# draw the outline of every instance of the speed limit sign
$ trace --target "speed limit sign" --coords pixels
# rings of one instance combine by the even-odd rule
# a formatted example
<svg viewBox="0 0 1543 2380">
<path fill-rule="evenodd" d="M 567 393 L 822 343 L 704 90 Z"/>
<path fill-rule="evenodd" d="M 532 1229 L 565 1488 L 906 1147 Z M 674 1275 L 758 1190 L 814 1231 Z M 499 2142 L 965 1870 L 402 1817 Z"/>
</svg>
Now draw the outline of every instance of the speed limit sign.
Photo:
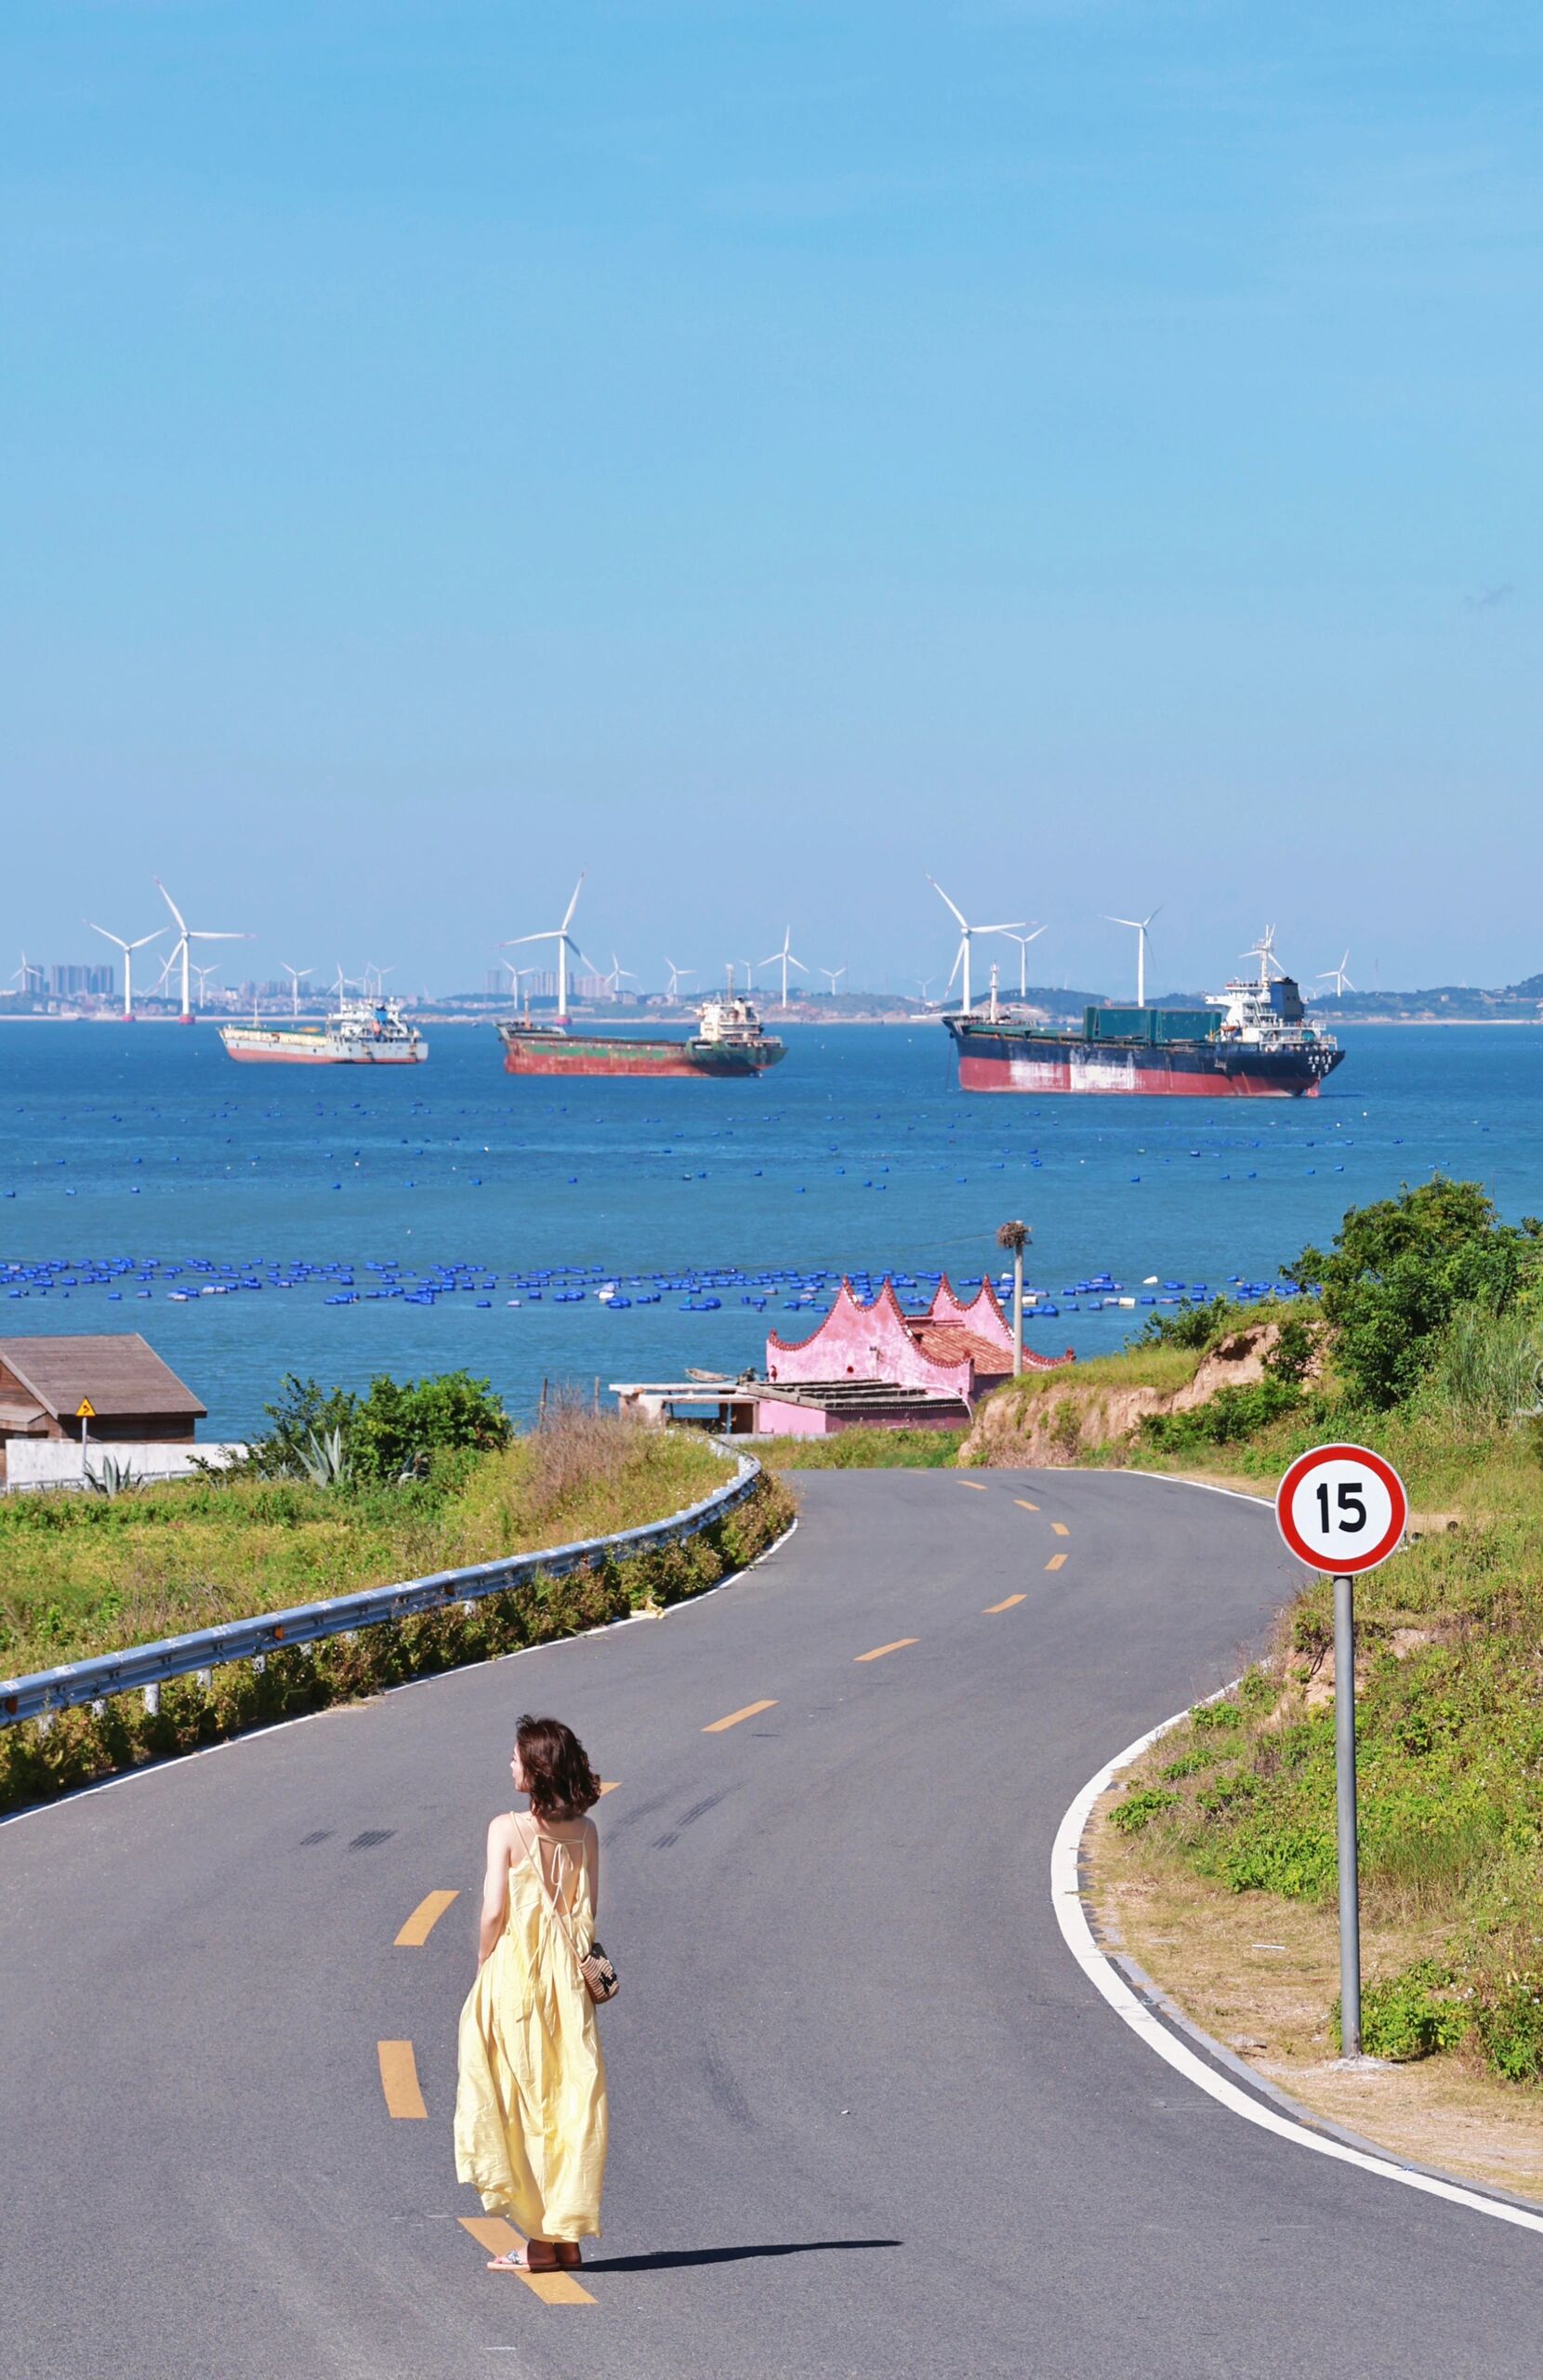
<svg viewBox="0 0 1543 2380">
<path fill-rule="evenodd" d="M 1340 1576 L 1358 1574 L 1378 1566 L 1393 1553 L 1403 1538 L 1407 1520 L 1407 1498 L 1400 1476 L 1380 1455 L 1357 1445 L 1337 1444 L 1317 1448 L 1300 1456 L 1286 1472 L 1277 1492 L 1275 1510 L 1280 1533 L 1290 1551 L 1313 1569 Z"/>
</svg>

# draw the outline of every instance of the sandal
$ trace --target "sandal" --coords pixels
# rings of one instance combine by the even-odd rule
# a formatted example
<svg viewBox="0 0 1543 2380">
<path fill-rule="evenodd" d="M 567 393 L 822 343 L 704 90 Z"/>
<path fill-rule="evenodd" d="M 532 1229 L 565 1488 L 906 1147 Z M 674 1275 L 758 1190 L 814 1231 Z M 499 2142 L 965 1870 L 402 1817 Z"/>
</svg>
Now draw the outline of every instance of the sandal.
<svg viewBox="0 0 1543 2380">
<path fill-rule="evenodd" d="M 518 2248 L 509 2250 L 488 2261 L 487 2268 L 490 2271 L 509 2271 L 531 2274 L 559 2270 L 560 2259 L 553 2243 L 539 2241 L 526 2241 Z"/>
<path fill-rule="evenodd" d="M 555 2249 L 559 2268 L 571 2271 L 582 2266 L 583 2260 L 579 2242 L 559 2241 L 551 2243 Z"/>
</svg>

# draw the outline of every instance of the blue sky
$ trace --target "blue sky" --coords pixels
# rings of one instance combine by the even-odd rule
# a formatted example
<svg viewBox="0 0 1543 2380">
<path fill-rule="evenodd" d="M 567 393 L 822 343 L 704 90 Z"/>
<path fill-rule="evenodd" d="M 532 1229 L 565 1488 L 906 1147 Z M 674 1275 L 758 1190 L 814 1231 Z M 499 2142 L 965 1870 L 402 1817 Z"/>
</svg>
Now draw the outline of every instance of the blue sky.
<svg viewBox="0 0 1543 2380">
<path fill-rule="evenodd" d="M 3 770 L 8 825 L 0 951 L 84 957 L 83 912 L 128 933 L 158 923 L 152 868 L 208 923 L 256 931 L 241 966 L 395 960 L 401 983 L 478 981 L 497 939 L 554 922 L 582 866 L 586 946 L 651 977 L 780 943 L 864 982 L 939 973 L 952 948 L 930 868 L 972 915 L 1041 919 L 1044 974 L 1124 990 L 1129 938 L 1099 919 L 1155 906 L 1154 983 L 1214 983 L 1266 918 L 1304 974 L 1351 950 L 1357 982 L 1503 981 L 1543 966 L 1538 694 L 1543 20 L 1522 5 L 1036 5 L 1036 0 L 633 0 L 633 5 L 10 0 L 0 42 Z"/>
</svg>

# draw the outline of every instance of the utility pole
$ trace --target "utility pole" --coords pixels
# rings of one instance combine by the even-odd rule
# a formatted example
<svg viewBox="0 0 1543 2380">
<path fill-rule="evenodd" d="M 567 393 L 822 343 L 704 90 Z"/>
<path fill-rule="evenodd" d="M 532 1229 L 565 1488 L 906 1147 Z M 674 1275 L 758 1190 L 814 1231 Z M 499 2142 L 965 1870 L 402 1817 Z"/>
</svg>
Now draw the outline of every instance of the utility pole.
<svg viewBox="0 0 1543 2380">
<path fill-rule="evenodd" d="M 1021 1377 L 1023 1367 L 1023 1252 L 1032 1236 L 1031 1228 L 1021 1221 L 1009 1221 L 1000 1226 L 996 1235 L 998 1246 L 1012 1252 L 1014 1276 L 1012 1323 L 1013 1338 L 1013 1377 Z"/>
</svg>

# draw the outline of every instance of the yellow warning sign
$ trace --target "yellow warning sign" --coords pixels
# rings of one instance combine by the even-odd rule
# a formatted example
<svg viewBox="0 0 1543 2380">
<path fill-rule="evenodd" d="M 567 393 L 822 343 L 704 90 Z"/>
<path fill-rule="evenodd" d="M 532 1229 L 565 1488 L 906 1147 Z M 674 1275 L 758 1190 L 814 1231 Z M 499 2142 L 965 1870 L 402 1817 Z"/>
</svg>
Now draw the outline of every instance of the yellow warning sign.
<svg viewBox="0 0 1543 2380">
<path fill-rule="evenodd" d="M 76 1409 L 76 1417 L 84 1420 L 95 1418 L 95 1409 L 88 1398 L 83 1398 Z"/>
</svg>

